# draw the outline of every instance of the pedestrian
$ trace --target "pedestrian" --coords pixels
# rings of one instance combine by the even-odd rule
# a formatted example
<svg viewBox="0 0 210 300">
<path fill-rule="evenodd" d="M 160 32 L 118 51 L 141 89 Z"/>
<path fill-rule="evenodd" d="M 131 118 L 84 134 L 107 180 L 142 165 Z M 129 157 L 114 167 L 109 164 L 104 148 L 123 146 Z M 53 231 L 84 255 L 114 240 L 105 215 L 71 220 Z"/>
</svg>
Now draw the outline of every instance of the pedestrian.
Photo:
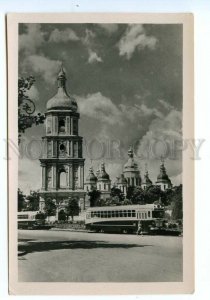
<svg viewBox="0 0 210 300">
<path fill-rule="evenodd" d="M 137 236 L 138 235 L 142 235 L 140 236 L 144 235 L 142 233 L 142 226 L 141 222 L 138 222 Z"/>
</svg>

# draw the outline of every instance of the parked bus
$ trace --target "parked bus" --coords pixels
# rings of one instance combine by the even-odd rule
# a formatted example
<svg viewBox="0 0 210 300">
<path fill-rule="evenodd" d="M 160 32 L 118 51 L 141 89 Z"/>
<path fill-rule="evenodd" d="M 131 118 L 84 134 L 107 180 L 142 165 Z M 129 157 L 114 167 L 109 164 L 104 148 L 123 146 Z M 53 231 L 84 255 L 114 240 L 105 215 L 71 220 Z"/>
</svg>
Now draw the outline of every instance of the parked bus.
<svg viewBox="0 0 210 300">
<path fill-rule="evenodd" d="M 50 229 L 52 226 L 47 225 L 45 221 L 45 215 L 38 211 L 21 211 L 23 212 L 18 212 L 17 218 L 18 224 L 18 229 Z"/>
<path fill-rule="evenodd" d="M 164 220 L 165 213 L 164 208 L 159 205 L 153 204 L 148 204 L 146 205 L 136 205 L 116 206 L 98 207 L 94 207 L 87 209 L 86 214 L 85 222 L 87 230 L 98 232 L 107 232 L 130 233 L 136 233 L 138 228 L 139 223 L 141 223 L 142 233 L 149 234 L 152 228 L 160 227 Z"/>
</svg>

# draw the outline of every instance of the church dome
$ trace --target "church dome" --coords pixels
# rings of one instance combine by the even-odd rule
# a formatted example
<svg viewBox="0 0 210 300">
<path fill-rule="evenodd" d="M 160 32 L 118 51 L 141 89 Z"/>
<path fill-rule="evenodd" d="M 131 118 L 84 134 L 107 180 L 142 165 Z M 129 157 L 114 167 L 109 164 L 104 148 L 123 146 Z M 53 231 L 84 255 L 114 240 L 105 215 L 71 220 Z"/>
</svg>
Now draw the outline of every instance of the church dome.
<svg viewBox="0 0 210 300">
<path fill-rule="evenodd" d="M 124 171 L 129 171 L 127 170 L 134 171 L 138 171 L 138 167 L 137 163 L 135 163 L 133 156 L 133 150 L 131 147 L 128 151 L 128 155 L 129 157 L 127 162 L 124 166 Z"/>
<path fill-rule="evenodd" d="M 110 179 L 109 174 L 108 174 L 105 169 L 105 165 L 103 162 L 101 165 L 101 169 L 100 173 L 98 177 L 98 180 L 106 181 L 104 180 L 109 181 Z"/>
<path fill-rule="evenodd" d="M 148 171 L 147 171 L 144 176 L 144 180 L 143 180 L 142 184 L 151 185 L 152 185 L 152 182 L 149 177 Z"/>
<path fill-rule="evenodd" d="M 56 109 L 66 109 L 71 110 L 74 112 L 76 112 L 78 108 L 76 100 L 73 97 L 69 96 L 66 90 L 66 76 L 65 72 L 61 66 L 61 69 L 58 75 L 57 80 L 58 84 L 58 88 L 57 92 L 47 103 L 47 110 Z"/>
<path fill-rule="evenodd" d="M 86 178 L 86 183 L 91 182 L 95 183 L 96 181 L 97 183 L 97 177 L 95 175 L 93 171 L 93 169 L 94 168 L 90 167 L 88 176 Z"/>
<path fill-rule="evenodd" d="M 157 182 L 171 182 L 166 172 L 166 171 L 163 161 L 160 167 L 160 172 L 158 176 L 157 177 Z"/>
</svg>

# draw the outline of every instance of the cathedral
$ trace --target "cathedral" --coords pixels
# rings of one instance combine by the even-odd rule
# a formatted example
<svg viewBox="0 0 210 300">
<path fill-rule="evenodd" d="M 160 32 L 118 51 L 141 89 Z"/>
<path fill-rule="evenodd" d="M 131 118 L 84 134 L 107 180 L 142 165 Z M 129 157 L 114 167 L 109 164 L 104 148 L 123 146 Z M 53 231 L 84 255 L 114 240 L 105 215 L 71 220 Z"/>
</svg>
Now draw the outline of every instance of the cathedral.
<svg viewBox="0 0 210 300">
<path fill-rule="evenodd" d="M 87 194 L 93 190 L 99 190 L 101 193 L 101 197 L 105 200 L 110 198 L 111 187 L 118 187 L 126 197 L 128 186 L 140 186 L 145 189 L 153 184 L 146 169 L 143 180 L 142 180 L 138 166 L 134 158 L 134 153 L 131 146 L 128 151 L 128 159 L 124 166 L 123 171 L 117 178 L 116 182 L 112 183 L 109 175 L 106 171 L 105 163 L 103 161 L 100 167 L 95 174 L 92 166 L 90 167 L 88 175 L 84 182 L 84 166 L 85 160 L 83 157 L 83 139 L 79 134 L 79 121 L 80 117 L 76 100 L 69 94 L 66 88 L 66 74 L 62 67 L 57 77 L 57 93 L 47 102 L 46 111 L 45 136 L 42 137 L 43 147 L 43 155 L 40 161 L 42 172 L 42 186 L 39 193 L 40 197 L 40 210 L 43 211 L 47 199 L 51 200 L 55 203 L 57 208 L 56 219 L 60 210 L 64 209 L 68 203 L 69 198 L 73 197 L 77 199 L 81 212 L 85 210 L 89 205 Z M 165 167 L 163 160 L 160 166 L 160 172 L 155 183 L 163 190 L 173 188 Z"/>
</svg>

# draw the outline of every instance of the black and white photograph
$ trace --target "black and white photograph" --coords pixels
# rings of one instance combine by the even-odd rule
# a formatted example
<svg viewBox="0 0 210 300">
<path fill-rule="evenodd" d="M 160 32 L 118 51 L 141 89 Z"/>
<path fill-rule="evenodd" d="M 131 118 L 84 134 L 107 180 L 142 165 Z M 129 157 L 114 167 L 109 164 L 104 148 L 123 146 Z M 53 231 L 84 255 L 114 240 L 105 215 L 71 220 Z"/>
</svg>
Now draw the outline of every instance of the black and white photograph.
<svg viewBox="0 0 210 300">
<path fill-rule="evenodd" d="M 12 199 L 9 204 L 14 203 L 16 211 L 13 222 L 18 233 L 12 237 L 17 248 L 16 256 L 12 259 L 17 261 L 17 283 L 59 283 L 160 283 L 164 292 L 164 283 L 181 284 L 185 283 L 183 242 L 186 232 L 191 228 L 184 227 L 186 214 L 184 208 L 190 200 L 184 196 L 186 174 L 183 151 L 183 122 L 186 118 L 183 113 L 184 106 L 193 100 L 186 97 L 184 82 L 186 50 L 184 46 L 184 21 L 164 20 L 163 14 L 163 21 L 141 18 L 107 21 L 81 19 L 76 22 L 69 17 L 69 21 L 48 21 L 44 17 L 39 22 L 31 16 L 33 21 L 19 21 L 17 25 L 17 44 L 16 97 L 11 100 L 10 105 L 14 105 L 17 116 L 12 120 L 16 135 L 17 145 L 13 140 L 9 140 L 9 152 L 16 156 L 18 173 Z"/>
</svg>

